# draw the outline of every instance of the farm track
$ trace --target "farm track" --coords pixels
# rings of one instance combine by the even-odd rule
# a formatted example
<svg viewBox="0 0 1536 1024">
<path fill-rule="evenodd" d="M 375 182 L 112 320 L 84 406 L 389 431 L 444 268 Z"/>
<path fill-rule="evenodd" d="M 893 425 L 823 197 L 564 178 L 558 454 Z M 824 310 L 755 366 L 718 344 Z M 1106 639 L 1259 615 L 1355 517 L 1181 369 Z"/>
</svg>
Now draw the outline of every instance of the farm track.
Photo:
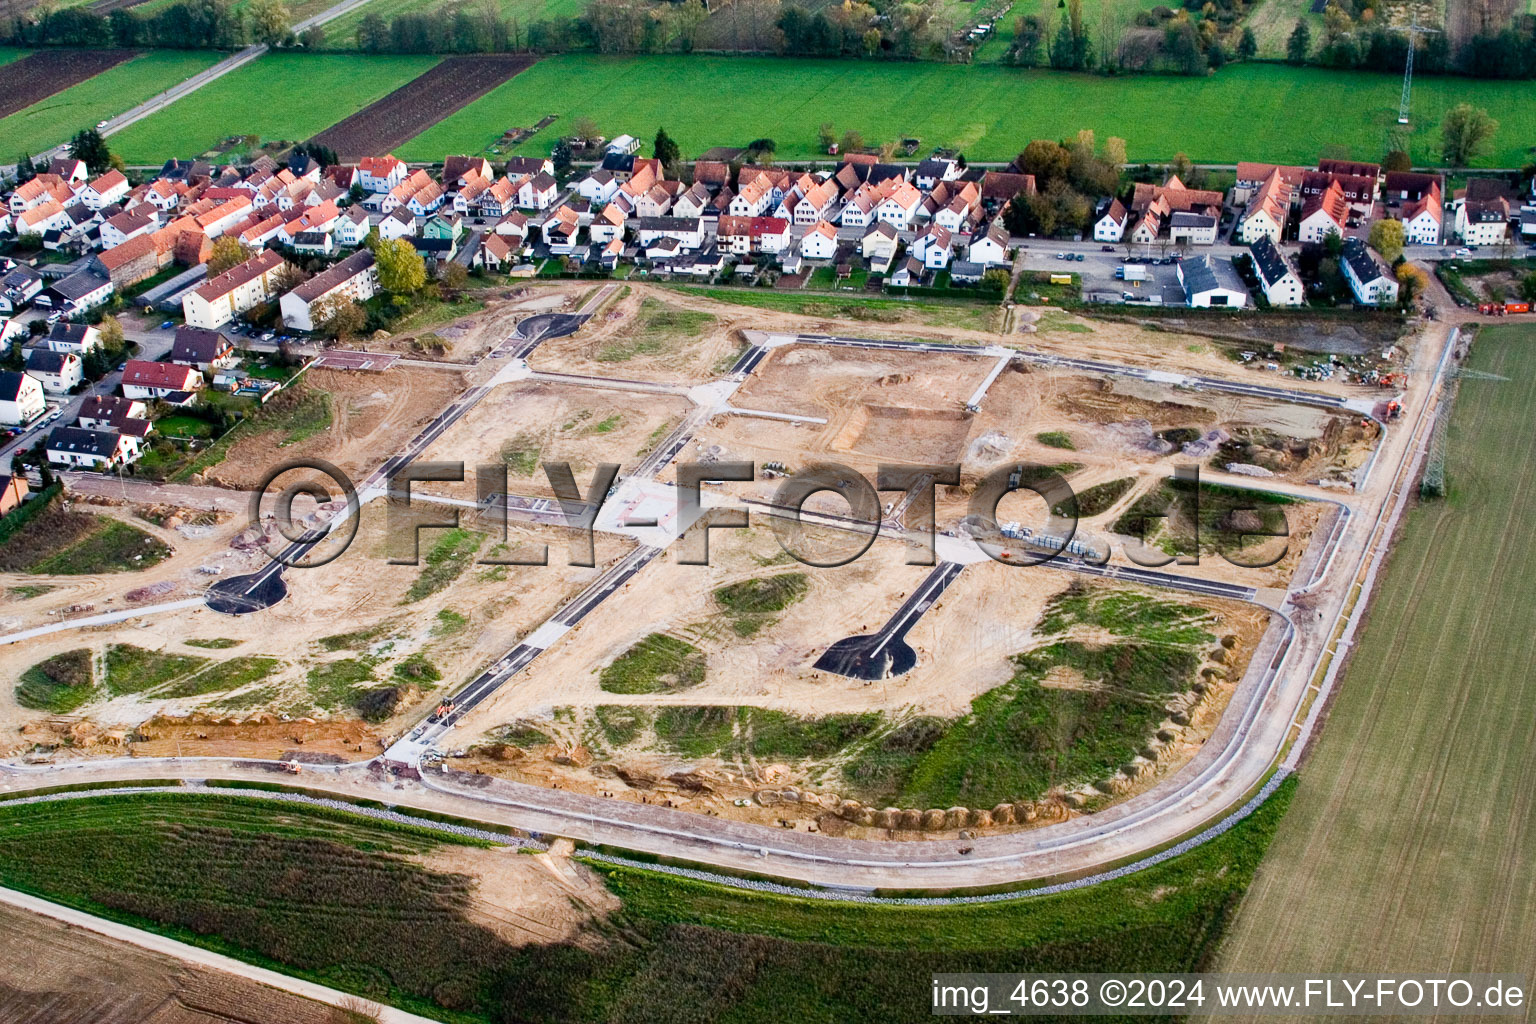
<svg viewBox="0 0 1536 1024">
<path fill-rule="evenodd" d="M 28 107 L 139 55 L 139 51 L 128 49 L 103 49 L 99 50 L 44 50 L 0 67 L 0 117 L 5 117 Z"/>
<path fill-rule="evenodd" d="M 312 141 L 334 150 L 342 160 L 355 160 L 367 155 L 391 151 L 534 64 L 538 57 L 508 56 L 451 57 L 372 104 L 320 133 Z"/>
</svg>

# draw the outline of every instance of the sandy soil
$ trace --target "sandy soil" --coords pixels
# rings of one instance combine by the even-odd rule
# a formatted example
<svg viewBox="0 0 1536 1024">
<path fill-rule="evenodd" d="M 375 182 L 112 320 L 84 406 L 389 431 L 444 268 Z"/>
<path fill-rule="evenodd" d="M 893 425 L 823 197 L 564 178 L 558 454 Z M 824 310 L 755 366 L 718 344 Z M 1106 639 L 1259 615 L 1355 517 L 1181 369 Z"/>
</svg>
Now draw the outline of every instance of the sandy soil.
<svg viewBox="0 0 1536 1024">
<path fill-rule="evenodd" d="M 422 460 L 463 462 L 467 467 L 499 463 L 508 465 L 508 486 L 511 493 L 553 496 L 542 462 L 570 461 L 579 486 L 585 489 L 597 464 L 611 461 L 630 468 L 655 446 L 693 407 L 685 398 L 535 381 L 499 385 L 427 450 Z M 472 499 L 477 495 L 473 478 L 460 483 L 435 482 L 421 487 L 423 491 Z"/>
<path fill-rule="evenodd" d="M 247 435 L 235 444 L 223 461 L 203 473 L 203 482 L 238 489 L 253 488 L 271 467 L 293 459 L 320 458 L 329 461 L 358 481 L 416 434 L 420 427 L 464 389 L 464 379 L 460 373 L 397 366 L 381 373 L 313 369 L 307 372 L 305 386 L 328 392 L 332 397 L 332 423 L 329 428 L 295 444 L 280 447 L 273 433 Z"/>
<path fill-rule="evenodd" d="M 512 526 L 507 533 L 509 551 L 550 547 L 548 567 L 471 566 L 442 591 L 405 603 L 424 566 L 390 564 L 383 501 L 364 507 L 357 537 L 345 555 L 321 569 L 287 571 L 289 597 L 271 609 L 249 616 L 225 616 L 197 606 L 109 625 L 48 635 L 24 644 L 0 647 L 0 669 L 10 679 L 51 655 L 84 647 L 100 653 L 113 643 L 219 660 L 245 656 L 275 656 L 282 664 L 272 675 L 240 690 L 177 700 L 156 699 L 148 694 L 125 695 L 87 706 L 59 722 L 65 732 L 83 720 L 103 730 L 100 750 L 117 749 L 111 737 L 162 713 L 179 714 L 206 707 L 222 718 L 247 717 L 264 709 L 288 711 L 296 717 L 332 717 L 314 712 L 306 674 L 317 665 L 348 658 L 368 661 L 377 682 L 389 682 L 393 667 L 414 654 L 427 658 L 450 684 L 472 675 L 512 646 L 630 546 L 624 539 L 599 535 L 597 569 L 567 566 L 567 532 L 554 528 Z M 202 589 L 210 578 L 197 572 L 198 564 L 220 563 L 230 575 L 265 565 L 265 555 L 229 547 L 241 532 L 236 521 L 182 546 L 175 557 L 133 578 L 99 576 L 30 600 L 5 604 L 8 625 L 17 629 L 52 621 L 62 610 L 90 597 L 97 611 L 123 606 L 125 590 L 159 580 L 177 585 L 156 601 L 186 597 Z M 235 727 L 211 727 L 206 721 L 157 731 L 157 740 L 135 753 L 167 752 L 166 745 L 199 746 L 198 752 L 273 756 L 297 745 L 293 728 L 258 721 Z M 12 749 L 25 749 L 50 737 L 36 729 L 53 716 L 19 707 L 9 686 L 0 692 L 0 734 Z M 339 731 L 323 724 L 298 735 L 307 748 L 354 755 L 360 743 L 366 751 L 399 727 L 394 721 L 359 733 L 350 726 Z M 237 646 L 215 651 L 184 643 L 191 638 L 237 640 Z M 341 649 L 327 651 L 320 639 L 344 633 L 365 634 Z M 423 555 L 441 534 L 428 530 L 422 534 Z M 246 704 L 238 694 L 254 692 L 261 698 Z M 35 734 L 23 737 L 18 730 L 30 722 Z M 482 558 L 492 551 L 489 539 L 478 549 Z M 406 706 L 395 721 L 407 720 L 412 712 Z M 464 617 L 445 623 L 438 613 Z M 416 705 L 432 698 L 416 693 Z"/>
<path fill-rule="evenodd" d="M 671 338 L 654 352 L 634 352 L 628 345 L 639 325 L 641 305 L 648 297 L 662 302 L 666 310 L 691 308 L 666 293 L 652 288 L 631 289 L 629 294 L 609 303 L 579 334 L 542 343 L 530 357 L 530 365 L 537 370 L 675 383 L 699 384 L 718 378 L 747 344 L 736 327 L 741 315 L 718 315 L 696 335 Z"/>
</svg>

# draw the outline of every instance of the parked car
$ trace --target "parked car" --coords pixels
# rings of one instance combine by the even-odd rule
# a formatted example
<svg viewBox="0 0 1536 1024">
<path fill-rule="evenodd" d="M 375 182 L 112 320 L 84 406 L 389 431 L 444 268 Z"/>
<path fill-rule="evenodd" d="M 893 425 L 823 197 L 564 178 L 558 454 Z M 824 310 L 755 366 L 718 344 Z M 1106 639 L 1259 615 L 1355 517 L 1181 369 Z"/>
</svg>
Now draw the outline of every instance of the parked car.
<svg viewBox="0 0 1536 1024">
<path fill-rule="evenodd" d="M 161 323 L 158 328 L 160 330 L 167 330 L 171 329 L 175 326 L 175 322 L 172 320 L 166 320 Z"/>
<path fill-rule="evenodd" d="M 1084 261 L 1085 257 L 1083 253 L 1079 253 L 1074 256 L 1075 261 L 1080 262 Z"/>
<path fill-rule="evenodd" d="M 1069 258 L 1065 252 L 1058 252 L 1055 257 L 1058 260 L 1064 260 Z"/>
<path fill-rule="evenodd" d="M 1101 252 L 1114 252 L 1116 248 L 1112 245 L 1106 245 L 1101 245 Z"/>
</svg>

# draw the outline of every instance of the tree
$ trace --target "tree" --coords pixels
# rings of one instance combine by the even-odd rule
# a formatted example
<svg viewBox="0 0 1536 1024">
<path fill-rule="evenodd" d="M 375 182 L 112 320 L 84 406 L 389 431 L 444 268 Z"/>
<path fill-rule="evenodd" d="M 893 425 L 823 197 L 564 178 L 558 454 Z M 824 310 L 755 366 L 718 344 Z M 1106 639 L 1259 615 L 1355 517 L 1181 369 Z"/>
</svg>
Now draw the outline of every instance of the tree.
<svg viewBox="0 0 1536 1024">
<path fill-rule="evenodd" d="M 1382 219 L 1374 223 L 1370 229 L 1368 241 L 1371 248 L 1375 249 L 1388 263 L 1395 262 L 1403 253 L 1405 238 L 1403 221 L 1392 219 Z"/>
<path fill-rule="evenodd" d="M 563 175 L 569 171 L 573 158 L 573 154 L 571 146 L 566 140 L 562 139 L 556 142 L 551 151 L 551 159 L 556 175 Z"/>
<path fill-rule="evenodd" d="M 842 135 L 839 152 L 845 155 L 859 152 L 865 148 L 865 141 L 860 132 L 849 130 Z"/>
<path fill-rule="evenodd" d="M 659 128 L 655 137 L 653 148 L 653 156 L 667 168 L 674 168 L 680 160 L 680 151 L 677 145 L 666 132 L 664 128 Z"/>
<path fill-rule="evenodd" d="M 823 122 L 818 129 L 818 138 L 820 149 L 824 152 L 830 153 L 836 142 L 836 137 L 834 128 L 832 122 Z"/>
<path fill-rule="evenodd" d="M 356 302 L 336 295 L 322 300 L 312 312 L 312 317 L 321 334 L 327 337 L 338 339 L 355 336 L 365 329 L 367 322 L 367 312 Z"/>
<path fill-rule="evenodd" d="M 379 284 L 384 291 L 397 295 L 411 295 L 421 290 L 426 282 L 426 270 L 424 260 L 411 243 L 403 239 L 388 239 L 380 238 L 374 248 L 377 264 Z"/>
<path fill-rule="evenodd" d="M 316 25 L 305 29 L 298 37 L 299 43 L 307 50 L 314 51 L 323 47 L 326 39 L 323 27 Z"/>
<path fill-rule="evenodd" d="M 572 138 L 580 144 L 582 148 L 589 148 L 599 135 L 600 131 L 595 120 L 587 116 L 579 116 L 573 120 L 571 127 Z"/>
<path fill-rule="evenodd" d="M 468 278 L 468 272 L 464 266 L 458 263 L 450 261 L 439 266 L 437 276 L 438 281 L 446 288 L 453 291 L 463 288 Z"/>
<path fill-rule="evenodd" d="M 222 235 L 213 242 L 208 263 L 208 276 L 214 277 L 247 261 L 251 256 L 250 251 L 233 235 Z"/>
<path fill-rule="evenodd" d="M 1447 111 L 1442 122 L 1442 154 L 1445 162 L 1454 167 L 1464 167 L 1472 161 L 1498 131 L 1499 123 L 1481 108 L 1473 108 L 1470 104 L 1461 103 Z"/>
<path fill-rule="evenodd" d="M 1536 302 L 1536 270 L 1524 276 L 1520 284 L 1520 293 L 1523 298 L 1530 302 Z"/>
<path fill-rule="evenodd" d="M 23 153 L 17 162 L 16 179 L 16 184 L 23 184 L 33 179 L 37 174 L 30 153 Z"/>
<path fill-rule="evenodd" d="M 106 347 L 113 350 L 119 350 L 125 343 L 125 335 L 121 324 L 117 318 L 109 315 L 104 317 L 98 327 L 102 343 Z"/>
<path fill-rule="evenodd" d="M 1396 268 L 1395 276 L 1399 284 L 1399 302 L 1405 307 L 1409 305 L 1415 297 L 1423 293 L 1428 285 L 1428 277 L 1424 270 L 1411 263 L 1405 261 Z"/>
<path fill-rule="evenodd" d="M 1030 141 L 1015 161 L 1021 172 L 1034 175 L 1038 189 L 1044 190 L 1051 182 L 1065 178 L 1072 163 L 1072 154 L 1066 147 L 1055 141 L 1038 139 Z"/>
<path fill-rule="evenodd" d="M 1300 65 L 1306 62 L 1311 50 L 1311 33 L 1307 22 L 1299 19 L 1287 42 L 1287 61 L 1292 64 Z"/>
<path fill-rule="evenodd" d="M 77 132 L 69 144 L 69 152 L 71 156 L 85 163 L 92 174 L 99 174 L 108 169 L 111 163 L 111 154 L 104 139 L 94 127 Z"/>
<path fill-rule="evenodd" d="M 1405 172 L 1411 170 L 1412 164 L 1409 154 L 1400 149 L 1395 149 L 1388 152 L 1385 156 L 1382 163 L 1383 170 L 1389 172 Z"/>
<path fill-rule="evenodd" d="M 272 46 L 286 42 L 292 34 L 289 10 L 284 0 L 252 0 L 245 9 L 256 41 Z"/>
<path fill-rule="evenodd" d="M 1244 28 L 1237 49 L 1238 55 L 1244 60 L 1251 60 L 1257 55 L 1257 47 L 1256 38 L 1251 28 Z"/>
<path fill-rule="evenodd" d="M 390 35 L 388 27 L 382 16 L 376 12 L 369 12 L 364 15 L 357 25 L 355 36 L 358 49 L 366 53 L 379 53 L 388 46 Z"/>
</svg>

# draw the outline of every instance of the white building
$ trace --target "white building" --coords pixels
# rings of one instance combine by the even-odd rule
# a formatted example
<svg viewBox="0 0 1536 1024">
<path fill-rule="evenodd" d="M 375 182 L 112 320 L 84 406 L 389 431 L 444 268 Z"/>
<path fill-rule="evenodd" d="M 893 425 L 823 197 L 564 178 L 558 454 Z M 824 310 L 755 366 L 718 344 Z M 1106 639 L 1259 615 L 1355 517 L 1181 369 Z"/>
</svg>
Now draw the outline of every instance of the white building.
<svg viewBox="0 0 1536 1024">
<path fill-rule="evenodd" d="M 364 302 L 378 291 L 378 279 L 374 253 L 364 248 L 283 296 L 279 302 L 283 323 L 290 328 L 305 331 L 314 331 L 315 325 L 312 314 L 316 305 L 328 301 L 347 301 Z"/>
<path fill-rule="evenodd" d="M 56 352 L 48 349 L 36 348 L 27 351 L 25 366 L 27 374 L 37 379 L 45 391 L 51 394 L 66 394 L 83 380 L 83 365 L 79 356 L 70 352 Z"/>
<path fill-rule="evenodd" d="M 1187 304 L 1194 308 L 1241 308 L 1247 306 L 1248 294 L 1230 260 L 1216 260 L 1205 254 L 1182 260 L 1178 265 L 1177 274 L 1185 292 Z"/>
<path fill-rule="evenodd" d="M 268 250 L 206 282 L 183 297 L 184 318 L 188 325 L 215 331 L 241 313 L 270 300 L 281 285 L 286 261 L 277 252 Z"/>
<path fill-rule="evenodd" d="M 1359 238 L 1350 238 L 1345 240 L 1341 254 L 1340 266 L 1357 302 L 1364 305 L 1381 306 L 1397 303 L 1399 291 L 1398 283 L 1391 273 L 1377 258 Z"/>
<path fill-rule="evenodd" d="M 0 423 L 9 426 L 23 426 L 42 416 L 46 409 L 45 393 L 39 380 L 31 374 L 20 372 L 0 371 Z"/>
<path fill-rule="evenodd" d="M 800 253 L 804 258 L 814 260 L 830 260 L 836 255 L 837 247 L 836 228 L 827 221 L 819 221 L 811 228 L 802 239 L 800 245 Z"/>
<path fill-rule="evenodd" d="M 105 431 L 91 430 L 75 427 L 59 427 L 52 431 L 46 443 L 46 453 L 50 464 L 63 467 L 99 470 L 109 470 L 136 461 L 140 452 L 139 438 L 112 430 Z"/>
<path fill-rule="evenodd" d="M 1300 306 L 1304 300 L 1304 287 L 1295 269 L 1287 257 L 1267 235 L 1261 235 L 1250 247 L 1250 253 L 1256 274 L 1266 298 L 1272 306 Z"/>
</svg>

